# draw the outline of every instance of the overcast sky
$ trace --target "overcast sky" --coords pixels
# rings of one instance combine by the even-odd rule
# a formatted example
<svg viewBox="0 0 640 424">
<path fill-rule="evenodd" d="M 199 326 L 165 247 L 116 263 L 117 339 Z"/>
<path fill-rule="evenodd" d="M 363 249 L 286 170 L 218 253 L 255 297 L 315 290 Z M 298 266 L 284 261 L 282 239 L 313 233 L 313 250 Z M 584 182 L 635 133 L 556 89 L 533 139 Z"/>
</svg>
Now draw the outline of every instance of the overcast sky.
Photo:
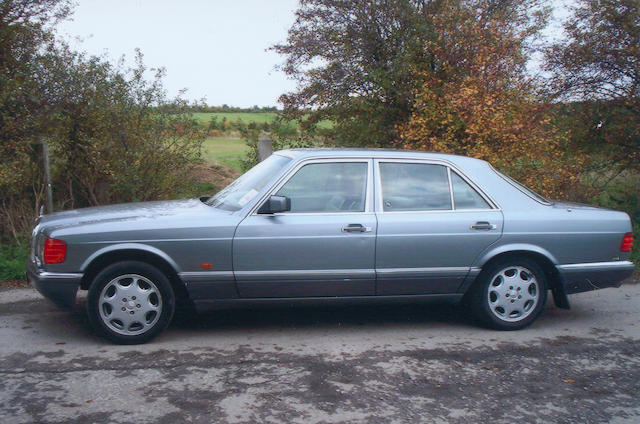
<svg viewBox="0 0 640 424">
<path fill-rule="evenodd" d="M 193 100 L 205 98 L 209 105 L 258 106 L 276 106 L 280 94 L 295 89 L 295 84 L 274 68 L 284 59 L 276 53 L 264 51 L 275 43 L 284 41 L 288 29 L 293 23 L 297 0 L 108 0 L 79 0 L 71 20 L 59 24 L 58 32 L 78 50 L 86 51 L 91 54 L 104 55 L 114 62 L 124 54 L 131 64 L 135 48 L 140 48 L 149 67 L 166 67 L 165 87 L 173 97 L 183 88 L 189 89 L 184 97 Z M 556 11 L 556 16 L 566 16 L 566 10 Z M 558 31 L 557 26 L 547 31 L 551 36 Z M 555 0 L 556 5 L 562 5 L 565 1 Z"/>
<path fill-rule="evenodd" d="M 167 71 L 165 86 L 170 94 L 175 95 L 181 88 L 188 88 L 185 98 L 198 99 L 205 97 L 209 105 L 226 104 L 245 107 L 254 106 L 275 106 L 281 93 L 295 89 L 295 84 L 273 68 L 283 60 L 278 54 L 264 51 L 271 45 L 285 40 L 287 31 L 293 22 L 297 0 L 235 0 L 182 0 L 79 0 L 71 20 L 58 25 L 58 33 L 79 50 L 98 55 L 106 54 L 113 62 L 124 54 L 129 59 L 133 59 L 135 47 L 140 48 L 149 67 L 165 67 Z M 78 36 L 82 41 L 75 41 Z"/>
</svg>

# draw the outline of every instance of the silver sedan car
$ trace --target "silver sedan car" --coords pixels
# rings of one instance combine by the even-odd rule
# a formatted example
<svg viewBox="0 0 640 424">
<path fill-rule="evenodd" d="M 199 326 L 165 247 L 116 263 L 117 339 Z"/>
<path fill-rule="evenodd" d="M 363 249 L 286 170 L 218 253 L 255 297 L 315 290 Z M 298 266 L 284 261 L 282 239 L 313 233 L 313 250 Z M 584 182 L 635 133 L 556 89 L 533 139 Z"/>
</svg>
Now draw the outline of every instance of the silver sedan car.
<svg viewBox="0 0 640 424">
<path fill-rule="evenodd" d="M 197 310 L 269 303 L 429 301 L 463 301 L 478 320 L 488 327 L 505 330 L 521 329 L 533 322 L 543 309 L 549 290 L 557 307 L 569 308 L 568 294 L 616 286 L 633 272 L 634 266 L 628 259 L 633 241 L 630 218 L 626 213 L 589 206 L 548 201 L 500 172 L 485 161 L 453 155 L 387 150 L 297 149 L 276 152 L 215 195 L 198 199 L 125 204 L 65 211 L 40 217 L 34 230 L 27 278 L 44 296 L 63 306 L 73 306 L 78 289 L 88 290 L 88 315 L 95 329 L 118 344 L 146 342 L 167 327 L 178 304 L 193 305 Z"/>
</svg>

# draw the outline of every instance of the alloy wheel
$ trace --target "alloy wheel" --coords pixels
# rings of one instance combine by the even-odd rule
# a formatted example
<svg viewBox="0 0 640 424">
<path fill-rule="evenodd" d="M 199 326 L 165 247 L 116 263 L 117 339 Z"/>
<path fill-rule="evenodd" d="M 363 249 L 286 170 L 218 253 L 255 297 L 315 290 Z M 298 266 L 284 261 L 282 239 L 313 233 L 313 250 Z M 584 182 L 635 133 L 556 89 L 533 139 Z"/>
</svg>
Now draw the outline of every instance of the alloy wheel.
<svg viewBox="0 0 640 424">
<path fill-rule="evenodd" d="M 162 297 L 158 288 L 152 281 L 145 277 L 137 274 L 125 274 L 115 278 L 105 285 L 99 296 L 98 305 L 100 318 L 107 327 L 118 334 L 129 336 L 139 335 L 153 328 L 162 313 Z"/>
<path fill-rule="evenodd" d="M 536 306 L 540 300 L 541 292 L 540 285 L 532 271 L 522 266 L 509 266 L 501 270 L 494 274 L 490 281 L 487 293 L 487 299 L 490 311 L 501 320 L 509 322 L 517 322 L 522 320 L 529 316 L 536 308 Z"/>
</svg>

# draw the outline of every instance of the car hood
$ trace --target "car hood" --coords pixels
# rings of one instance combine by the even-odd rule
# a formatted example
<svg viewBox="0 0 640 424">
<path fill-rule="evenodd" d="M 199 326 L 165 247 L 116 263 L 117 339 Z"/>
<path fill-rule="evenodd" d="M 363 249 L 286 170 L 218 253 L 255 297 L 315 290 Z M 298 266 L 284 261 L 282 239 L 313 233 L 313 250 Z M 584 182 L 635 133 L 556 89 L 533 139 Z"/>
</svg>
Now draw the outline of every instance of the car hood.
<svg viewBox="0 0 640 424">
<path fill-rule="evenodd" d="M 64 228 L 87 225 L 112 223 L 117 224 L 132 221 L 164 220 L 168 218 L 184 218 L 194 215 L 200 215 L 205 212 L 209 214 L 213 213 L 228 214 L 206 205 L 197 199 L 188 199 L 187 200 L 157 201 L 119 204 L 104 206 L 83 208 L 54 213 L 41 216 L 37 223 L 40 228 L 52 231 Z"/>
</svg>

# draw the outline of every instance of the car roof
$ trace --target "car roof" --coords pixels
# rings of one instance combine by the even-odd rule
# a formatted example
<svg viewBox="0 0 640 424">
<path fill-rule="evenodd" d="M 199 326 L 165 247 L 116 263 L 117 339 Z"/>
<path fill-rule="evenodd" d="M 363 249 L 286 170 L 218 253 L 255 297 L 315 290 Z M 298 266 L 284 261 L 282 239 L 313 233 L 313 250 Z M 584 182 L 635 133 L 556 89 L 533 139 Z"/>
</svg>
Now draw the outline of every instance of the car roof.
<svg viewBox="0 0 640 424">
<path fill-rule="evenodd" d="M 442 153 L 406 150 L 388 149 L 372 149 L 350 148 L 298 148 L 294 149 L 281 150 L 275 153 L 287 156 L 296 159 L 324 158 L 339 157 L 362 157 L 381 158 L 404 159 L 429 159 L 445 161 L 454 163 L 469 162 L 469 161 L 486 163 L 485 161 L 469 157 Z"/>
</svg>

